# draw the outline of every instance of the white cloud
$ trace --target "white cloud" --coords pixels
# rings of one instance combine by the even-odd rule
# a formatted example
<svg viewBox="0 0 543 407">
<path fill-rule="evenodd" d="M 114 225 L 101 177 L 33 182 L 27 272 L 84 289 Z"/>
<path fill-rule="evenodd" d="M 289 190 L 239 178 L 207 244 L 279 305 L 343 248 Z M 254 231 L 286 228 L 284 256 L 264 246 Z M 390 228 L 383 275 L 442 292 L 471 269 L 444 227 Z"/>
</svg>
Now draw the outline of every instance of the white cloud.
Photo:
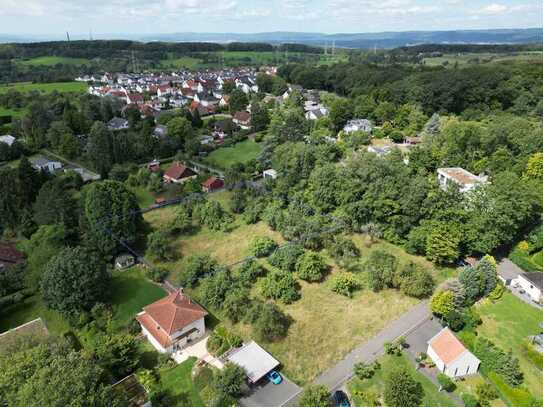
<svg viewBox="0 0 543 407">
<path fill-rule="evenodd" d="M 507 6 L 503 4 L 494 3 L 484 7 L 481 11 L 482 13 L 489 14 L 502 14 L 508 11 L 508 7 Z"/>
</svg>

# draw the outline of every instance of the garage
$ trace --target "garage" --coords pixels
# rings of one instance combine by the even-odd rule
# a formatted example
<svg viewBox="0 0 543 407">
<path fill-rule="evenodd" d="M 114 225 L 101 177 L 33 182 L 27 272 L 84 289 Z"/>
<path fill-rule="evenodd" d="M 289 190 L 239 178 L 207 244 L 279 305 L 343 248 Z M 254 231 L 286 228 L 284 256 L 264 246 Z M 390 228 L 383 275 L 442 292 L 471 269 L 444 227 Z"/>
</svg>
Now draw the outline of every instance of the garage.
<svg viewBox="0 0 543 407">
<path fill-rule="evenodd" d="M 243 367 L 251 384 L 255 384 L 268 373 L 278 367 L 280 363 L 270 354 L 255 342 L 252 341 L 245 344 L 240 348 L 234 349 L 224 357 L 229 361 Z"/>
</svg>

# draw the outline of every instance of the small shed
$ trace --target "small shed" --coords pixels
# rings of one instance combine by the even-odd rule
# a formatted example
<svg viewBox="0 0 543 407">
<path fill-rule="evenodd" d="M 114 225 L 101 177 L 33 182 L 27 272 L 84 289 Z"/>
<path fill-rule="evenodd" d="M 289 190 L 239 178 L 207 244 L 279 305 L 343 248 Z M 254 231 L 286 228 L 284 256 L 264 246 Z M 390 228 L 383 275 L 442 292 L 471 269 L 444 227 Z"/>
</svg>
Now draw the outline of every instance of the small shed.
<svg viewBox="0 0 543 407">
<path fill-rule="evenodd" d="M 272 169 L 268 169 L 264 171 L 263 170 L 263 175 L 264 179 L 276 179 L 278 176 L 278 174 L 276 170 Z"/>
<path fill-rule="evenodd" d="M 255 342 L 252 341 L 245 344 L 240 348 L 235 349 L 226 355 L 227 360 L 244 368 L 250 383 L 254 384 L 264 377 L 268 373 L 279 366 L 280 363 L 270 354 Z"/>
<path fill-rule="evenodd" d="M 115 262 L 115 268 L 120 270 L 125 269 L 131 267 L 135 264 L 135 259 L 133 255 L 129 254 L 123 254 L 116 257 Z"/>
<path fill-rule="evenodd" d="M 225 184 L 223 180 L 219 178 L 212 176 L 203 183 L 202 184 L 202 190 L 205 192 L 211 192 L 219 190 L 223 188 Z"/>
</svg>

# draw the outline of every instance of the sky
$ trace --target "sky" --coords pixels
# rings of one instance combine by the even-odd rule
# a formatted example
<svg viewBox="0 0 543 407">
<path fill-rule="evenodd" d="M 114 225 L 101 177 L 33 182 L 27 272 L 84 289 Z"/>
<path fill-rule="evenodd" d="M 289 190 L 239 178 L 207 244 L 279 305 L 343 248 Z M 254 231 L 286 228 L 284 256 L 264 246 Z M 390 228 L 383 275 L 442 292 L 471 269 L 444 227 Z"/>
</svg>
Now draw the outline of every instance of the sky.
<svg viewBox="0 0 543 407">
<path fill-rule="evenodd" d="M 95 35 L 120 33 L 133 34 L 188 32 L 224 32 L 247 33 L 275 31 L 318 32 L 328 33 L 435 30 L 542 27 L 543 23 L 543 0 L 215 0 L 0 0 L 0 33 L 19 35 L 62 34 L 66 32 L 84 34 L 91 30 Z"/>
</svg>

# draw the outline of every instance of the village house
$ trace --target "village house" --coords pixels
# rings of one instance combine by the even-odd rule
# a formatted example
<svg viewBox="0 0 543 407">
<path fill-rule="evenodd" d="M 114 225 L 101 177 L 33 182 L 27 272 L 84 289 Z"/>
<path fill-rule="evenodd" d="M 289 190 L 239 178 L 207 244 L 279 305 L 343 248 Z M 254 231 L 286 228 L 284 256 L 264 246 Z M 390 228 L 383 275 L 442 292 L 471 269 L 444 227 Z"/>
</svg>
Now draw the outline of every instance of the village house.
<svg viewBox="0 0 543 407">
<path fill-rule="evenodd" d="M 370 133 L 373 131 L 373 127 L 372 122 L 366 119 L 352 119 L 354 120 L 349 120 L 346 124 L 343 129 L 344 132 L 348 133 L 361 131 L 366 133 Z"/>
<path fill-rule="evenodd" d="M 29 160 L 32 165 L 36 170 L 41 171 L 47 172 L 52 174 L 62 169 L 63 165 L 60 161 L 52 160 L 43 156 L 37 156 L 29 159 Z"/>
<path fill-rule="evenodd" d="M 125 130 L 129 129 L 129 124 L 128 120 L 121 118 L 117 117 L 113 117 L 107 124 L 107 126 L 108 130 L 112 131 L 116 131 Z"/>
<path fill-rule="evenodd" d="M 233 118 L 233 122 L 235 123 L 243 129 L 247 130 L 251 128 L 251 115 L 249 112 L 245 111 L 239 111 L 241 112 L 236 112 Z"/>
<path fill-rule="evenodd" d="M 164 181 L 168 183 L 175 183 L 180 184 L 197 177 L 197 174 L 192 170 L 184 165 L 179 163 L 180 162 L 175 162 L 166 170 L 163 176 Z"/>
<path fill-rule="evenodd" d="M 144 311 L 139 313 L 136 318 L 141 326 L 143 334 L 158 352 L 171 354 L 182 349 L 191 342 L 205 335 L 205 316 L 208 314 L 206 310 L 183 293 L 181 289 L 174 291 L 166 297 L 144 307 Z"/>
<path fill-rule="evenodd" d="M 436 365 L 437 369 L 441 372 L 452 378 L 461 377 L 477 373 L 480 364 L 480 360 L 470 352 L 469 352 L 448 327 L 445 327 L 437 334 L 429 340 L 427 354 Z"/>
<path fill-rule="evenodd" d="M 223 189 L 225 184 L 223 179 L 218 178 L 213 176 L 209 178 L 203 183 L 202 184 L 202 190 L 207 193 Z"/>
<path fill-rule="evenodd" d="M 115 268 L 119 270 L 123 270 L 131 267 L 135 265 L 135 259 L 133 255 L 127 253 L 119 255 L 115 259 Z"/>
<path fill-rule="evenodd" d="M 457 185 L 462 193 L 470 191 L 477 187 L 487 183 L 489 178 L 485 176 L 477 176 L 462 168 L 458 167 L 454 167 L 452 168 L 440 168 L 437 170 L 438 174 L 438 180 L 442 189 L 445 190 L 452 184 Z"/>
<path fill-rule="evenodd" d="M 386 156 L 392 152 L 393 148 L 394 147 L 390 146 L 385 145 L 383 146 L 369 146 L 367 147 L 367 151 L 376 155 L 381 158 L 385 157 Z"/>
<path fill-rule="evenodd" d="M 126 95 L 126 103 L 129 104 L 137 105 L 141 105 L 144 103 L 144 99 L 142 95 L 137 93 L 130 93 Z"/>
<path fill-rule="evenodd" d="M 526 272 L 518 275 L 512 282 L 513 285 L 518 288 L 525 291 L 528 296 L 535 302 L 539 303 L 543 302 L 543 273 L 539 272 Z"/>
</svg>

